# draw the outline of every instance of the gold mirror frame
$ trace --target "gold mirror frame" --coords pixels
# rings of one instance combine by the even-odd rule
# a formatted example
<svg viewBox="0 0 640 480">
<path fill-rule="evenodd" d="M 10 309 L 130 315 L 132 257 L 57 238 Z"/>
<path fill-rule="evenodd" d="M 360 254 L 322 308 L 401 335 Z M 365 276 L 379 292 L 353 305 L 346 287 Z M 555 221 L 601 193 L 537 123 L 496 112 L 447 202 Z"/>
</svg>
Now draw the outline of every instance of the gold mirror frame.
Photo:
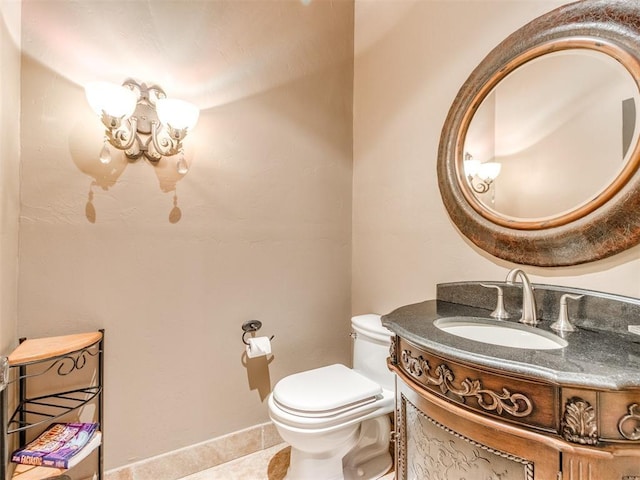
<svg viewBox="0 0 640 480">
<path fill-rule="evenodd" d="M 635 0 L 585 0 L 560 7 L 534 20 L 509 36 L 487 55 L 471 74 L 456 96 L 443 127 L 438 154 L 438 180 L 442 198 L 449 215 L 460 231 L 476 245 L 494 256 L 520 264 L 542 266 L 564 266 L 585 263 L 613 255 L 640 243 L 640 141 L 634 145 L 629 160 L 613 182 L 591 200 L 569 212 L 545 219 L 529 221 L 500 216 L 483 205 L 472 192 L 465 178 L 463 167 L 464 142 L 470 122 L 482 102 L 498 83 L 515 69 L 542 55 L 568 49 L 588 49 L 605 53 L 621 63 L 640 86 L 640 3 Z"/>
</svg>

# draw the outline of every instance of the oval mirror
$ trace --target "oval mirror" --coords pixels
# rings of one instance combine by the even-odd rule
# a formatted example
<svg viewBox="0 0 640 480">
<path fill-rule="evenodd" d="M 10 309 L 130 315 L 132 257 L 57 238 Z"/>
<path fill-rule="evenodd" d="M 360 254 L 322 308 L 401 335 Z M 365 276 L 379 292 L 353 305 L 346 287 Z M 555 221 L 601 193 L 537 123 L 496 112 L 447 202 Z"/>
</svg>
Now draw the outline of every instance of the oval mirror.
<svg viewBox="0 0 640 480">
<path fill-rule="evenodd" d="M 640 60 L 635 52 L 640 51 L 640 5 L 628 0 L 578 2 L 564 6 L 536 19 L 507 38 L 482 61 L 462 87 L 451 108 L 442 133 L 438 161 L 439 185 L 446 208 L 461 232 L 481 248 L 498 257 L 522 264 L 551 266 L 579 264 L 612 255 L 640 242 L 640 181 L 637 176 L 639 162 Z"/>
<path fill-rule="evenodd" d="M 472 118 L 464 141 L 465 169 L 466 180 L 483 207 L 504 218 L 504 223 L 513 221 L 537 223 L 563 216 L 590 203 L 608 188 L 630 160 L 631 144 L 638 141 L 637 105 L 640 91 L 630 72 L 614 58 L 601 52 L 583 49 L 570 49 L 541 56 L 517 68 L 497 84 L 486 97 Z M 572 181 L 578 174 L 581 181 Z"/>
</svg>

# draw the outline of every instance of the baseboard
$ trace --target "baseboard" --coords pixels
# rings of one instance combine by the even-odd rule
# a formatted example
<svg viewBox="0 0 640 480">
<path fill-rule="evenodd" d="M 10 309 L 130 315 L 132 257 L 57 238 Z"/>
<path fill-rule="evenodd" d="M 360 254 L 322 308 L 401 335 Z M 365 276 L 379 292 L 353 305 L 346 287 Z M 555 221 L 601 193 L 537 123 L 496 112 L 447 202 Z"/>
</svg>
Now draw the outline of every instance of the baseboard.
<svg viewBox="0 0 640 480">
<path fill-rule="evenodd" d="M 274 425 L 268 422 L 194 445 L 153 457 L 105 472 L 105 480 L 177 480 L 187 476 L 253 453 L 269 448 L 283 442 Z"/>
</svg>

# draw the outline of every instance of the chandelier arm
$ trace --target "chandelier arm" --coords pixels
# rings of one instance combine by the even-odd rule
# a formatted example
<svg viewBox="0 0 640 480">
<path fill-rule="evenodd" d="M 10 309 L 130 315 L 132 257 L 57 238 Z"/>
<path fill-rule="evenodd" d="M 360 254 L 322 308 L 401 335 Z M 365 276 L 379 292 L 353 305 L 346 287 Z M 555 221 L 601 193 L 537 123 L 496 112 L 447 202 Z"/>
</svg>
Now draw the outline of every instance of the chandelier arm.
<svg viewBox="0 0 640 480">
<path fill-rule="evenodd" d="M 155 84 L 148 87 L 147 86 L 147 90 L 148 92 L 152 92 L 154 93 L 153 97 L 152 95 L 148 95 L 148 99 L 149 103 L 155 106 L 156 104 L 156 100 L 159 99 L 167 98 L 167 96 L 164 90 L 159 86 Z"/>
<path fill-rule="evenodd" d="M 128 150 L 124 152 L 126 157 L 131 160 L 134 161 L 138 160 L 141 157 L 146 153 L 143 150 L 139 149 L 138 150 L 134 152 L 135 151 Z"/>
<path fill-rule="evenodd" d="M 159 156 L 155 156 L 158 154 L 154 154 L 154 152 L 148 150 L 143 152 L 142 153 L 142 154 L 147 161 L 153 165 L 157 165 L 160 160 L 163 157 Z"/>
<path fill-rule="evenodd" d="M 148 136 L 145 141 L 143 147 L 141 148 L 142 152 L 141 152 L 144 156 L 147 161 L 156 166 L 161 159 L 162 159 L 162 155 L 156 151 L 152 144 L 152 137 Z"/>
<path fill-rule="evenodd" d="M 137 136 L 137 118 L 132 117 L 130 122 L 119 122 L 121 123 L 117 129 L 109 129 L 105 132 L 110 144 L 116 148 L 122 150 L 127 150 L 131 148 L 136 140 Z"/>
<path fill-rule="evenodd" d="M 172 138 L 167 138 L 159 139 L 160 130 L 158 128 L 158 123 L 153 121 L 152 126 L 151 139 L 154 147 L 159 154 L 163 156 L 170 156 L 174 155 L 178 153 L 182 147 L 180 139 L 175 140 Z"/>
<path fill-rule="evenodd" d="M 474 182 L 475 178 L 476 177 L 473 177 L 469 176 L 469 182 L 471 187 L 475 192 L 480 194 L 487 193 L 489 189 L 492 182 L 488 182 L 480 179 L 479 183 Z"/>
<path fill-rule="evenodd" d="M 138 82 L 131 78 L 127 78 L 122 84 L 123 86 L 127 87 L 133 91 L 135 92 L 138 102 L 140 99 L 143 88 Z"/>
</svg>

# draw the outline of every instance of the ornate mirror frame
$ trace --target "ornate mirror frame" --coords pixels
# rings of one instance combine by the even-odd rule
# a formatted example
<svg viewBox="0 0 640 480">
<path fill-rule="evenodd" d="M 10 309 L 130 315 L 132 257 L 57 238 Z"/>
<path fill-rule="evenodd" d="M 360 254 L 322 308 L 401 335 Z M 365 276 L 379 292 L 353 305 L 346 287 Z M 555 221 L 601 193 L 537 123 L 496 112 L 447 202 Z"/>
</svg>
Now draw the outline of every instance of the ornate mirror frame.
<svg viewBox="0 0 640 480">
<path fill-rule="evenodd" d="M 464 142 L 470 122 L 483 100 L 501 80 L 518 67 L 545 54 L 570 49 L 586 49 L 603 52 L 621 63 L 640 86 L 640 2 L 636 0 L 585 0 L 563 6 L 535 19 L 509 36 L 484 58 L 460 89 L 451 107 L 443 128 L 439 146 L 437 171 L 441 196 L 451 219 L 462 233 L 476 245 L 494 256 L 520 264 L 543 266 L 564 266 L 584 263 L 608 257 L 640 243 L 640 141 L 633 145 L 629 161 L 610 185 L 588 202 L 567 213 L 539 221 L 526 221 L 499 216 L 480 202 L 468 186 L 463 169 Z"/>
</svg>

